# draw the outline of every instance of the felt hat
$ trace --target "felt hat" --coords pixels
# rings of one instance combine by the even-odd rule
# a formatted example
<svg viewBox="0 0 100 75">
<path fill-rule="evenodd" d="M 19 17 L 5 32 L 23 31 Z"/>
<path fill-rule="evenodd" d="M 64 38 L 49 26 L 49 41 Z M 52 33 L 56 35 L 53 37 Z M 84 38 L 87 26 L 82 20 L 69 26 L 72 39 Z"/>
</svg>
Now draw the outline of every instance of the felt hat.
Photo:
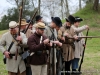
<svg viewBox="0 0 100 75">
<path fill-rule="evenodd" d="M 14 21 L 10 21 L 9 24 L 9 28 L 15 28 L 17 25 L 18 24 Z"/>
<path fill-rule="evenodd" d="M 61 19 L 58 17 L 51 17 L 52 21 L 59 27 L 63 26 L 62 25 Z"/>
<path fill-rule="evenodd" d="M 41 22 L 40 22 L 36 24 L 35 27 L 41 29 L 45 29 L 45 24 Z"/>
<path fill-rule="evenodd" d="M 21 19 L 21 26 L 26 25 L 28 24 L 25 19 Z M 16 24 L 19 25 L 19 22 Z"/>
<path fill-rule="evenodd" d="M 75 17 L 75 22 L 80 22 L 84 20 L 79 17 Z"/>
<path fill-rule="evenodd" d="M 75 18 L 71 15 L 69 15 L 68 18 L 65 18 L 68 23 L 69 21 L 72 25 L 75 21 Z"/>
<path fill-rule="evenodd" d="M 36 21 L 40 20 L 42 17 L 39 15 L 36 16 Z"/>
</svg>

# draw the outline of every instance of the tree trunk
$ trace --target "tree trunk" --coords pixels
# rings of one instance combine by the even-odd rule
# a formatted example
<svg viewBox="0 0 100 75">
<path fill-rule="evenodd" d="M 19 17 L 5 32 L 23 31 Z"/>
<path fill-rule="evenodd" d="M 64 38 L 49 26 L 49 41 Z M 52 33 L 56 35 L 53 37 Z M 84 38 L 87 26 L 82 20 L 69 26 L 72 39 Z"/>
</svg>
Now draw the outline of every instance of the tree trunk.
<svg viewBox="0 0 100 75">
<path fill-rule="evenodd" d="M 70 16 L 69 15 L 69 11 L 68 0 L 65 0 L 66 6 L 66 17 Z"/>
<path fill-rule="evenodd" d="M 81 10 L 81 0 L 79 0 L 79 10 Z"/>
<path fill-rule="evenodd" d="M 38 10 L 39 8 L 38 14 L 40 14 L 40 8 L 41 0 L 38 0 Z"/>
<path fill-rule="evenodd" d="M 94 0 L 93 10 L 98 11 L 99 5 L 99 0 Z"/>
<path fill-rule="evenodd" d="M 35 1 L 31 0 L 33 7 L 34 9 L 35 7 L 34 2 Z"/>
<path fill-rule="evenodd" d="M 61 0 L 61 16 L 63 20 L 63 0 Z"/>
</svg>

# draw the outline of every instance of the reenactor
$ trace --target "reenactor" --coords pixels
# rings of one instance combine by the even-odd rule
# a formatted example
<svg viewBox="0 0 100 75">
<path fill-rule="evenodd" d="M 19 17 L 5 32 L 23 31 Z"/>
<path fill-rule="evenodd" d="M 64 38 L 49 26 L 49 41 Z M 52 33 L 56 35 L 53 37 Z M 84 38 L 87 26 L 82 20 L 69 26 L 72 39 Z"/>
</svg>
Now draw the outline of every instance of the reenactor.
<svg viewBox="0 0 100 75">
<path fill-rule="evenodd" d="M 69 15 L 67 19 L 66 17 L 66 22 L 64 24 L 60 29 L 60 31 L 58 31 L 59 38 L 62 40 L 63 46 L 62 44 L 63 53 L 64 54 L 62 54 L 64 59 L 65 65 L 65 71 L 68 71 L 68 72 L 65 73 L 65 75 L 70 75 L 70 72 L 69 74 L 70 71 L 71 63 L 74 58 L 75 47 L 74 42 L 74 41 L 78 39 L 76 33 L 75 35 L 74 29 L 70 26 L 74 23 L 75 19 L 72 15 Z M 73 39 L 68 39 L 71 37 L 75 38 Z"/>
<path fill-rule="evenodd" d="M 25 21 L 27 20 L 23 19 L 21 19 L 21 32 L 22 32 L 26 35 L 27 39 L 34 33 L 32 29 L 33 23 L 33 21 L 31 21 L 31 23 L 30 20 Z M 30 55 L 28 46 L 26 45 L 26 46 L 22 48 L 24 48 L 24 52 L 22 56 L 22 58 L 23 58 L 26 65 L 26 75 L 32 75 L 31 68 L 29 64 L 28 63 L 28 59 L 29 55 Z M 30 21 L 30 24 L 30 25 L 27 31 L 26 30 L 26 34 L 25 31 Z M 19 26 L 19 23 L 18 24 Z"/>
<path fill-rule="evenodd" d="M 79 66 L 78 67 L 80 58 L 82 56 L 83 50 L 83 46 L 85 46 L 85 42 L 84 38 L 80 38 L 82 39 L 79 39 L 73 43 L 75 43 L 75 52 L 74 59 L 72 61 L 72 71 L 77 71 Z M 90 28 L 86 25 L 82 25 L 84 26 L 79 27 L 81 21 L 82 21 L 84 20 L 79 17 L 75 17 L 75 21 L 73 26 L 72 24 L 72 28 L 76 31 L 74 32 L 78 35 L 76 36 L 84 36 L 82 32 L 83 31 L 88 29 Z M 75 74 L 75 72 L 72 73 Z"/>
<path fill-rule="evenodd" d="M 55 46 L 62 46 L 62 43 L 58 41 L 60 40 L 57 39 L 57 32 L 60 28 L 62 25 L 61 19 L 58 17 L 52 17 L 51 20 L 52 18 L 52 23 L 51 21 L 50 25 L 46 26 L 44 34 L 52 41 L 53 41 L 54 44 L 53 45 L 48 53 L 48 58 L 49 56 L 48 61 L 48 75 L 51 75 L 56 74 L 57 70 L 56 72 L 57 68 L 56 70 L 57 58 L 56 57 L 57 47 Z"/>
<path fill-rule="evenodd" d="M 42 18 L 44 18 L 42 16 L 38 15 L 35 17 L 35 24 L 34 24 L 32 29 L 35 31 L 35 27 L 36 23 L 41 22 L 43 22 Z"/>
<path fill-rule="evenodd" d="M 21 56 L 23 52 L 22 48 L 19 46 L 20 43 L 26 45 L 27 44 L 27 40 L 26 36 L 22 33 L 20 31 L 20 36 L 18 35 L 19 29 L 18 31 L 19 28 L 16 22 L 15 21 L 11 21 L 10 23 L 9 21 L 9 31 L 3 34 L 0 40 L 0 49 L 5 56 L 6 58 L 6 65 L 8 73 L 8 75 L 26 75 L 26 69 L 24 61 Z"/>
<path fill-rule="evenodd" d="M 36 30 L 34 34 L 28 38 L 28 43 L 27 43 L 29 47 L 30 53 L 31 53 L 30 60 L 29 64 L 31 65 L 32 75 L 47 75 L 47 50 L 49 50 L 49 47 L 53 44 L 50 44 L 49 39 L 44 35 L 43 35 L 45 27 L 45 24 L 41 22 L 40 22 L 36 24 Z"/>
</svg>

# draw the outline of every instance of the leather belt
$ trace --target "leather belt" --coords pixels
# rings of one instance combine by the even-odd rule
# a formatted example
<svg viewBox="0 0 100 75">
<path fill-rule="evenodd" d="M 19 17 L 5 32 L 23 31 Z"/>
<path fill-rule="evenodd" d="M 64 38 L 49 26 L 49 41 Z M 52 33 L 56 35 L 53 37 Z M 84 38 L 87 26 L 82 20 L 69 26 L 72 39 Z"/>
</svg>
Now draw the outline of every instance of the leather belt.
<svg viewBox="0 0 100 75">
<path fill-rule="evenodd" d="M 11 56 L 15 56 L 17 54 L 10 54 Z M 18 53 L 18 55 L 22 55 L 24 53 Z"/>
</svg>

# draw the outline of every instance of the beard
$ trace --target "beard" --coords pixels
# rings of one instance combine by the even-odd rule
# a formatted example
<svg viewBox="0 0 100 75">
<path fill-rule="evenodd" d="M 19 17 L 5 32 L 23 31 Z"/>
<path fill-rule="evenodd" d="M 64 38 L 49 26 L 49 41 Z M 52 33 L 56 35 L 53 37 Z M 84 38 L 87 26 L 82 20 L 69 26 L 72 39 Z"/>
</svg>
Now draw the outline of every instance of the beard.
<svg viewBox="0 0 100 75">
<path fill-rule="evenodd" d="M 70 29 L 70 26 L 66 26 L 66 29 Z"/>
</svg>

